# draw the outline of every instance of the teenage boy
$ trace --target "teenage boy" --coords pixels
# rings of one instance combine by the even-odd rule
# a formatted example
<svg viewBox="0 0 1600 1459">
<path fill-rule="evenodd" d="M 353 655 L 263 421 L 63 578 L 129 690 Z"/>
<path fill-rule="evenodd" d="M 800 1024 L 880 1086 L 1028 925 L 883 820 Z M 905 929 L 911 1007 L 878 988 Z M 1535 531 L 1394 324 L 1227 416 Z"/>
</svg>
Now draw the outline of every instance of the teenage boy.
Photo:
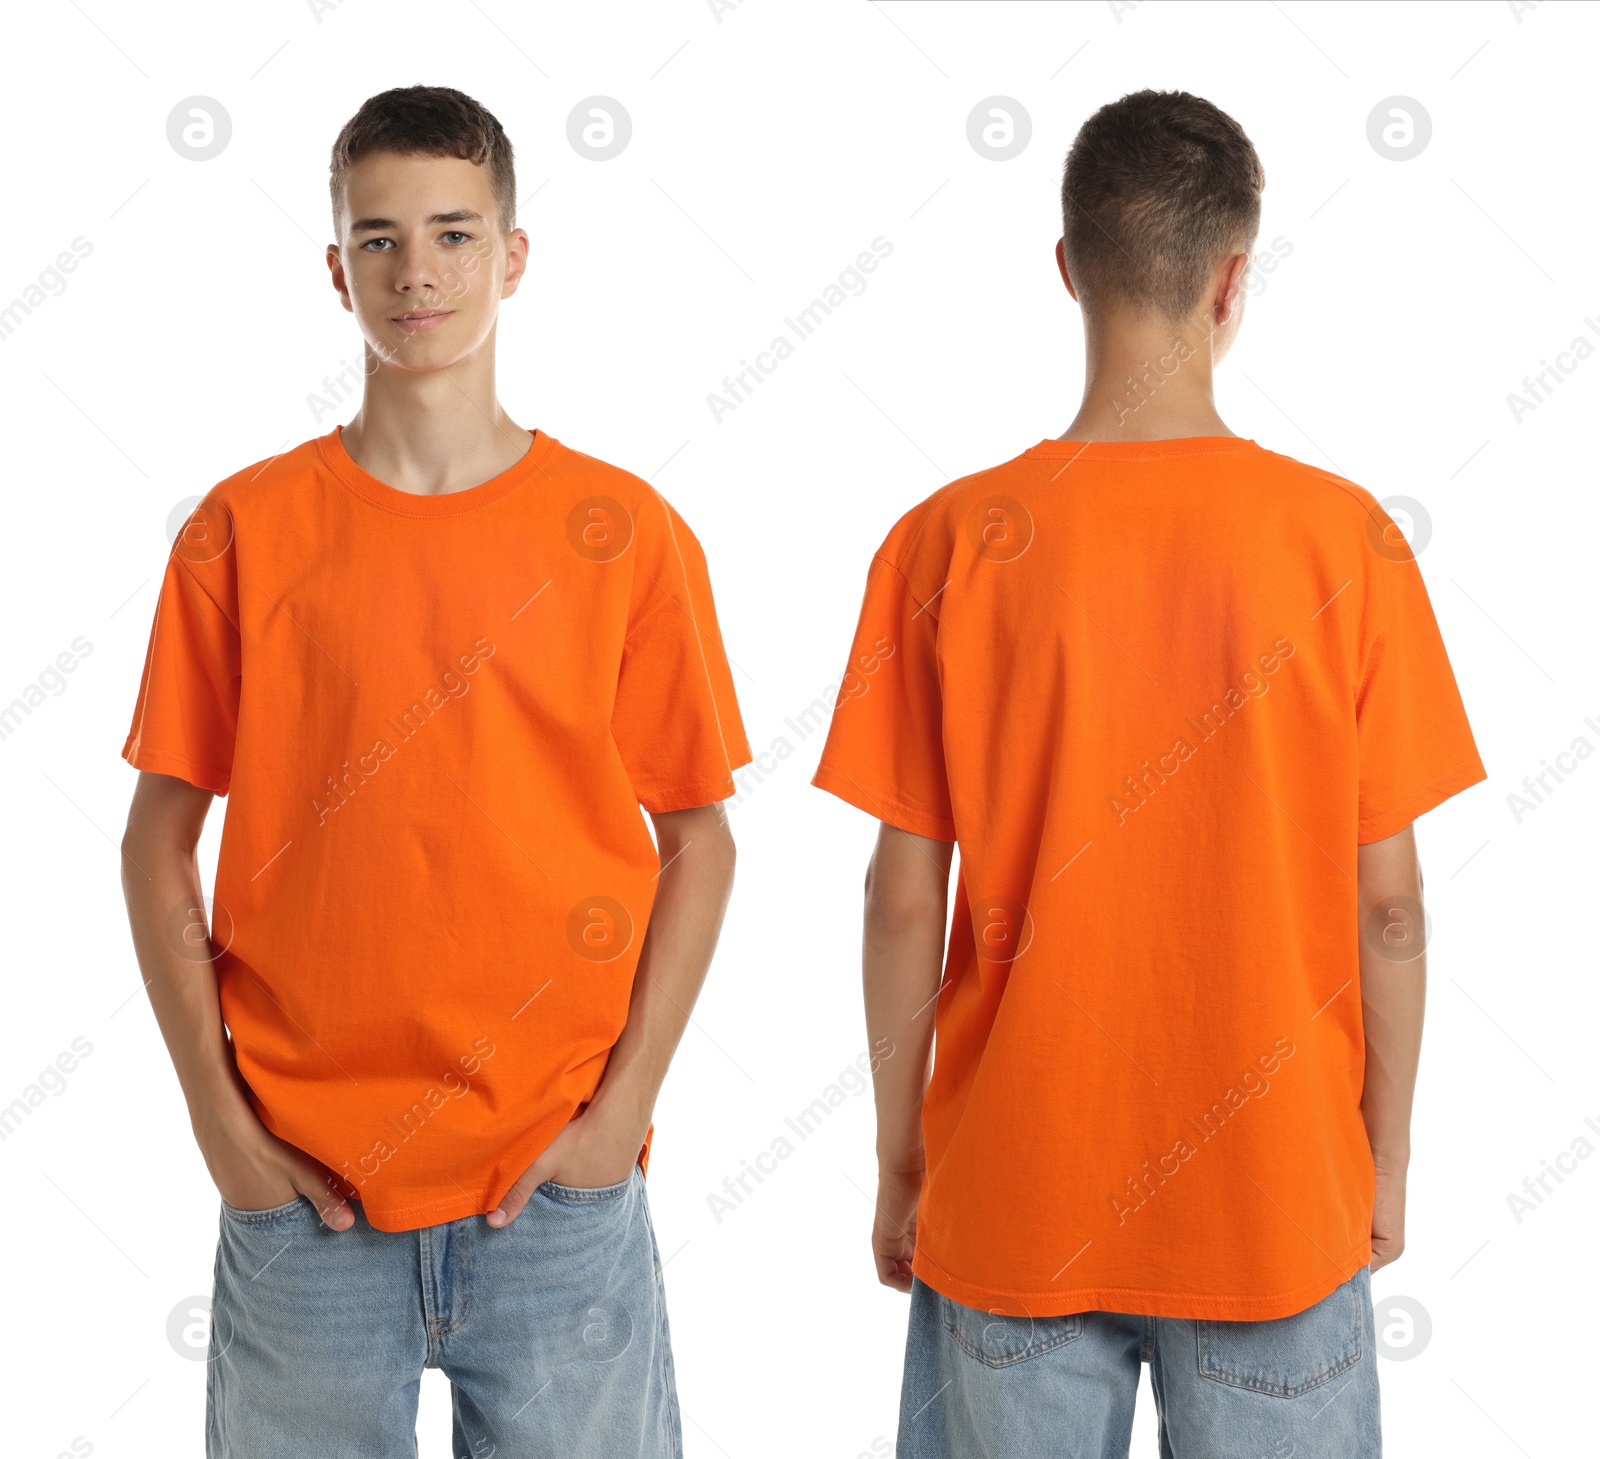
<svg viewBox="0 0 1600 1459">
<path fill-rule="evenodd" d="M 682 1450 L 661 1278 L 643 1184 L 653 1104 L 716 945 L 735 856 L 721 801 L 748 754 L 699 543 L 644 481 L 514 423 L 495 395 L 496 318 L 526 269 L 529 237 L 516 223 L 512 149 L 495 117 L 460 91 L 416 86 L 371 98 L 333 146 L 331 283 L 365 337 L 366 393 L 352 423 L 230 477 L 207 495 L 178 538 L 167 566 L 125 758 L 141 771 L 125 838 L 125 887 L 137 955 L 209 1169 L 223 1197 L 208 1392 L 208 1455 L 255 1459 L 411 1456 L 421 1369 L 440 1367 L 453 1385 L 457 1457 L 676 1455 Z M 203 903 L 194 851 L 212 796 L 229 795 L 213 902 Z"/>
<path fill-rule="evenodd" d="M 1425 590 L 1404 538 L 1369 494 L 1345 480 L 1232 435 L 1215 410 L 1212 374 L 1238 330 L 1264 178 L 1255 150 L 1237 123 L 1199 97 L 1144 91 L 1104 107 L 1084 125 L 1065 164 L 1060 272 L 1084 314 L 1088 364 L 1082 407 L 1064 435 L 939 491 L 898 522 L 873 560 L 850 668 L 815 782 L 883 821 L 867 878 L 864 962 L 868 1037 L 890 1036 L 903 1053 L 877 1070 L 879 1182 L 872 1242 L 881 1282 L 913 1295 L 897 1455 L 1127 1455 L 1141 1361 L 1150 1363 L 1166 1455 L 1364 1459 L 1380 1449 L 1369 1270 L 1399 1255 L 1424 983 L 1414 818 L 1484 776 Z M 943 946 L 947 877 L 955 844 L 962 852 L 947 954 Z"/>
</svg>

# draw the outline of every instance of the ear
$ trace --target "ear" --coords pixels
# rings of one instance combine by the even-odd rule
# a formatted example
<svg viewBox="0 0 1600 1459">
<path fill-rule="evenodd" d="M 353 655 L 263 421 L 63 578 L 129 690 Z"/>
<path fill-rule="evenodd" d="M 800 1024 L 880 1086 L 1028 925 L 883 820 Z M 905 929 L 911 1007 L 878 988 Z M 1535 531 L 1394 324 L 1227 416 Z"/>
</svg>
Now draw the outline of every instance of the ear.
<svg viewBox="0 0 1600 1459">
<path fill-rule="evenodd" d="M 1244 283 L 1252 259 L 1248 252 L 1241 252 L 1228 257 L 1219 269 L 1213 299 L 1213 319 L 1218 326 L 1228 323 L 1238 309 L 1242 307 L 1244 296 Z"/>
<path fill-rule="evenodd" d="M 342 303 L 347 312 L 353 312 L 353 306 L 350 297 L 341 254 L 337 244 L 331 243 L 327 247 L 325 255 L 326 262 L 330 270 L 332 285 L 340 297 Z"/>
<path fill-rule="evenodd" d="M 1064 252 L 1064 238 L 1058 239 L 1055 249 L 1055 255 L 1059 270 L 1065 286 L 1070 296 L 1077 303 L 1078 295 L 1069 273 Z"/>
<path fill-rule="evenodd" d="M 507 265 L 500 298 L 505 299 L 515 293 L 525 272 L 528 261 L 530 242 L 526 231 L 515 227 L 507 236 Z"/>
</svg>

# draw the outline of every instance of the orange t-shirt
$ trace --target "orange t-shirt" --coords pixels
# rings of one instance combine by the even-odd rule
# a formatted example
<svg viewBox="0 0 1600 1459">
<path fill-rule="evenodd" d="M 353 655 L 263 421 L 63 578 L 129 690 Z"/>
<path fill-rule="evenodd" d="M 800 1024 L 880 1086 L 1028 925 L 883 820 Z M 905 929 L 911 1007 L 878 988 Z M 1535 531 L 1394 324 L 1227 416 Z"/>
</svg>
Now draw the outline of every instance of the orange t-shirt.
<svg viewBox="0 0 1600 1459">
<path fill-rule="evenodd" d="M 633 975 L 651 907 L 659 861 L 640 805 L 655 813 L 709 804 L 734 794 L 732 771 L 750 759 L 698 540 L 648 483 L 536 432 L 522 461 L 488 483 L 442 496 L 413 495 L 380 482 L 352 462 L 336 431 L 228 478 L 208 494 L 179 535 L 167 564 L 125 759 L 228 796 L 211 919 L 221 1006 L 240 1069 L 266 1127 L 329 1166 L 380 1230 L 404 1230 L 487 1211 L 594 1092 L 627 1016 Z M 175 908 L 174 937 L 195 920 Z"/>
<path fill-rule="evenodd" d="M 1360 1112 L 1364 1054 L 1358 963 L 1356 854 L 1484 775 L 1422 580 L 1403 537 L 1366 491 L 1237 437 L 1143 443 L 1041 443 L 999 467 L 952 483 L 901 519 L 874 558 L 850 663 L 815 783 L 904 831 L 959 844 L 960 870 L 923 1125 L 927 1157 L 913 1270 L 931 1287 L 968 1306 L 1045 1315 L 1096 1309 L 1206 1319 L 1273 1319 L 1307 1308 L 1369 1261 L 1373 1166 Z"/>
</svg>

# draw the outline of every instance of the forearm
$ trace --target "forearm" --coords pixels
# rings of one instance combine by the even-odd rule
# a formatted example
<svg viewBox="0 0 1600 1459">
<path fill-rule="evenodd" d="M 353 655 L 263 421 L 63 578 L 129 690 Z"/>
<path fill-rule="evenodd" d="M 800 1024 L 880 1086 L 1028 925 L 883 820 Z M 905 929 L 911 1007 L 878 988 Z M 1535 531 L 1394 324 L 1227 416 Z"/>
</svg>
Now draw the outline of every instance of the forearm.
<svg viewBox="0 0 1600 1459">
<path fill-rule="evenodd" d="M 1410 1123 L 1423 1031 L 1426 985 L 1421 876 L 1410 829 L 1384 843 L 1361 847 L 1358 862 L 1358 900 L 1361 918 L 1360 973 L 1365 1051 L 1365 1071 L 1361 1107 L 1374 1159 L 1379 1168 L 1403 1173 L 1410 1156 Z"/>
<path fill-rule="evenodd" d="M 929 1076 L 937 996 L 941 982 L 945 943 L 946 882 L 950 855 L 949 846 L 886 828 L 868 872 L 863 925 L 863 988 L 869 1046 L 875 1050 L 893 1048 L 893 1057 L 875 1060 L 874 1087 L 877 1116 L 877 1148 L 880 1165 L 891 1170 L 919 1170 L 924 1160 L 920 1113 Z"/>
<path fill-rule="evenodd" d="M 626 1025 L 613 1048 L 593 1105 L 641 1127 L 649 1123 L 659 1091 L 706 977 L 717 943 L 734 878 L 735 850 L 719 806 L 658 818 L 658 824 L 671 823 L 671 831 L 660 835 L 662 869 L 635 976 Z"/>
<path fill-rule="evenodd" d="M 164 832 L 142 827 L 135 815 L 123 843 L 123 886 L 136 958 L 158 1024 L 176 1072 L 197 1134 L 207 1125 L 253 1116 L 235 1067 L 222 1020 L 204 899 L 193 845 Z"/>
</svg>

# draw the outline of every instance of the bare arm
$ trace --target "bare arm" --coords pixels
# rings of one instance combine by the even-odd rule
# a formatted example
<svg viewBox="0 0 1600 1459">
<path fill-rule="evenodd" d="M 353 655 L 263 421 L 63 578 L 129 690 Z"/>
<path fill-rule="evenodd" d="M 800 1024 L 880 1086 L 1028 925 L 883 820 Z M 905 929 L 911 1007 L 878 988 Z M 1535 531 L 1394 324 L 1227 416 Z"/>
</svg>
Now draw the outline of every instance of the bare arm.
<svg viewBox="0 0 1600 1459">
<path fill-rule="evenodd" d="M 303 1194 L 313 1199 L 329 1225 L 341 1231 L 353 1223 L 353 1214 L 321 1165 L 267 1131 L 254 1112 L 235 1064 L 220 1012 L 211 941 L 195 852 L 213 794 L 174 777 L 141 771 L 122 843 L 123 886 L 135 951 L 149 997 L 188 1106 L 193 1133 L 223 1199 L 244 1209 L 267 1209 Z"/>
<path fill-rule="evenodd" d="M 1387 839 L 1358 847 L 1358 913 L 1360 917 L 1360 976 L 1365 1045 L 1365 1077 L 1361 1106 L 1377 1175 L 1372 1231 L 1374 1271 L 1398 1258 L 1403 1250 L 1406 1180 L 1410 1154 L 1410 1121 L 1422 1036 L 1426 982 L 1422 903 L 1423 889 L 1413 830 L 1411 826 Z"/>
<path fill-rule="evenodd" d="M 918 836 L 884 824 L 867 871 L 863 937 L 863 986 L 870 1048 L 892 1048 L 894 1054 L 878 1061 L 874 1072 L 879 1178 L 872 1246 L 880 1283 L 909 1292 L 917 1208 L 925 1165 L 921 1123 L 922 1103 L 929 1076 L 934 1027 L 934 1006 L 942 978 L 948 881 L 954 845 Z"/>
<path fill-rule="evenodd" d="M 735 849 L 725 810 L 717 804 L 653 816 L 661 865 L 656 893 L 635 976 L 626 1025 L 613 1048 L 601 1084 L 582 1115 L 570 1122 L 511 1188 L 488 1219 L 493 1227 L 515 1220 L 534 1190 L 547 1179 L 581 1188 L 613 1184 L 631 1173 L 649 1126 L 657 1096 L 707 973 L 719 936 L 733 882 Z"/>
</svg>

